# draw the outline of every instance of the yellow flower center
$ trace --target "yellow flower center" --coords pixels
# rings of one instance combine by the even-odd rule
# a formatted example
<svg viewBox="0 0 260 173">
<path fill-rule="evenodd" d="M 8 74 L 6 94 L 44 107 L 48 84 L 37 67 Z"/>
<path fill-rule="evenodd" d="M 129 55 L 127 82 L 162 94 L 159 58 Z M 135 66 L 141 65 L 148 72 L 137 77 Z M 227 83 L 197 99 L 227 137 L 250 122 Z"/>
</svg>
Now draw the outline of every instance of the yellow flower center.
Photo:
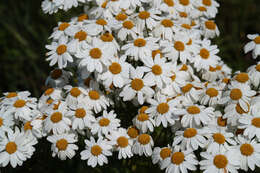
<svg viewBox="0 0 260 173">
<path fill-rule="evenodd" d="M 89 55 L 92 57 L 90 58 L 97 59 L 101 58 L 102 54 L 102 51 L 98 48 L 94 48 L 90 50 Z"/>
<path fill-rule="evenodd" d="M 164 114 L 168 112 L 169 110 L 169 105 L 166 103 L 160 103 L 157 107 L 157 112 L 161 114 Z"/>
<path fill-rule="evenodd" d="M 24 107 L 26 103 L 26 101 L 21 99 L 18 100 L 17 99 L 13 105 L 14 107 L 19 108 Z"/>
<path fill-rule="evenodd" d="M 165 19 L 161 21 L 161 24 L 165 27 L 171 27 L 175 24 L 169 19 Z"/>
<path fill-rule="evenodd" d="M 56 52 L 59 56 L 60 55 L 64 54 L 67 50 L 67 46 L 63 44 L 61 45 L 59 45 L 56 50 Z"/>
<path fill-rule="evenodd" d="M 227 124 L 227 119 L 223 119 L 222 117 L 218 117 L 217 122 L 218 125 L 222 127 L 225 127 Z"/>
<path fill-rule="evenodd" d="M 260 64 L 256 65 L 255 69 L 259 72 L 260 72 Z"/>
<path fill-rule="evenodd" d="M 242 97 L 242 93 L 240 89 L 236 88 L 234 89 L 232 89 L 230 93 L 230 98 L 233 100 L 238 100 Z"/>
<path fill-rule="evenodd" d="M 158 48 L 157 50 L 153 50 L 152 53 L 152 58 L 154 59 L 157 54 L 160 54 L 160 58 L 162 58 L 162 54 L 160 50 Z"/>
<path fill-rule="evenodd" d="M 111 34 L 108 32 L 104 33 L 103 35 L 101 35 L 100 39 L 105 42 L 112 42 L 114 38 L 113 38 L 112 34 Z"/>
<path fill-rule="evenodd" d="M 138 16 L 139 16 L 139 18 L 144 20 L 150 17 L 150 13 L 146 11 L 141 11 Z"/>
<path fill-rule="evenodd" d="M 54 123 L 57 123 L 62 120 L 62 113 L 58 112 L 54 112 L 51 116 L 50 120 Z"/>
<path fill-rule="evenodd" d="M 210 21 L 206 21 L 205 24 L 206 28 L 210 30 L 215 30 L 216 28 L 216 23 L 215 25 L 214 21 L 208 20 Z"/>
<path fill-rule="evenodd" d="M 175 81 L 176 77 L 175 73 L 174 75 L 171 76 L 171 80 L 174 81 Z"/>
<path fill-rule="evenodd" d="M 140 134 L 138 137 L 138 142 L 143 145 L 145 145 L 149 143 L 151 139 L 150 140 L 151 137 L 147 134 Z"/>
<path fill-rule="evenodd" d="M 148 120 L 149 118 L 149 116 L 148 115 L 144 113 L 140 113 L 137 117 L 138 120 L 143 122 L 144 121 Z"/>
<path fill-rule="evenodd" d="M 99 125 L 103 127 L 108 126 L 110 124 L 110 120 L 107 118 L 103 118 L 99 120 Z"/>
<path fill-rule="evenodd" d="M 124 136 L 122 136 L 117 139 L 117 143 L 119 147 L 124 148 L 128 146 L 128 139 Z"/>
<path fill-rule="evenodd" d="M 98 19 L 97 21 L 96 19 L 96 24 L 101 25 L 102 26 L 107 25 L 107 21 L 103 19 Z"/>
<path fill-rule="evenodd" d="M 178 51 L 184 51 L 185 47 L 186 46 L 182 43 L 184 42 L 178 41 L 177 40 L 174 44 L 174 48 Z"/>
<path fill-rule="evenodd" d="M 253 146 L 250 144 L 244 143 L 246 144 L 242 144 L 240 148 L 241 154 L 247 156 L 249 156 L 253 154 L 254 150 Z"/>
<path fill-rule="evenodd" d="M 0 117 L 0 128 L 3 124 L 3 118 Z"/>
<path fill-rule="evenodd" d="M 68 143 L 66 139 L 61 139 L 56 142 L 56 147 L 61 151 L 63 151 L 67 149 Z"/>
<path fill-rule="evenodd" d="M 145 112 L 148 108 L 148 106 L 142 106 L 140 109 L 140 113 L 145 113 Z"/>
<path fill-rule="evenodd" d="M 50 88 L 46 90 L 44 94 L 45 95 L 49 95 L 53 93 L 54 89 L 55 88 Z"/>
<path fill-rule="evenodd" d="M 203 0 L 202 3 L 207 6 L 211 6 L 212 3 L 211 0 Z"/>
<path fill-rule="evenodd" d="M 94 145 L 93 147 L 92 145 L 91 151 L 92 155 L 97 156 L 99 156 L 102 152 L 102 148 L 98 145 Z"/>
<path fill-rule="evenodd" d="M 220 144 L 224 144 L 225 143 L 225 139 L 224 135 L 223 135 L 220 133 L 215 133 L 214 135 L 213 133 L 213 138 L 216 143 Z"/>
<path fill-rule="evenodd" d="M 120 73 L 122 69 L 120 64 L 115 62 L 113 62 L 109 67 L 109 71 L 113 74 L 115 75 Z"/>
<path fill-rule="evenodd" d="M 142 80 L 137 78 L 136 78 L 132 80 L 131 85 L 132 89 L 135 89 L 133 90 L 139 91 L 143 88 L 144 84 Z"/>
<path fill-rule="evenodd" d="M 134 128 L 136 127 L 130 127 L 127 132 L 127 134 L 130 136 L 128 137 L 135 138 L 139 135 L 139 133 L 138 129 Z"/>
<path fill-rule="evenodd" d="M 218 90 L 217 90 L 214 88 L 209 88 L 206 90 L 206 94 L 210 97 L 214 97 L 218 96 Z"/>
<path fill-rule="evenodd" d="M 247 73 L 240 73 L 236 75 L 235 80 L 236 80 L 241 83 L 244 83 L 248 81 L 249 79 L 249 77 Z"/>
<path fill-rule="evenodd" d="M 139 38 L 135 40 L 134 41 L 134 46 L 139 47 L 144 47 L 146 44 L 146 40 L 142 39 L 143 38 Z"/>
<path fill-rule="evenodd" d="M 152 73 L 153 71 L 154 75 L 161 75 L 162 73 L 162 68 L 158 65 L 154 65 L 152 68 Z"/>
<path fill-rule="evenodd" d="M 131 29 L 135 26 L 134 25 L 132 21 L 124 21 L 123 23 L 123 27 L 130 30 Z"/>
<path fill-rule="evenodd" d="M 185 6 L 189 5 L 189 0 L 179 0 L 180 4 L 184 5 Z"/>
<path fill-rule="evenodd" d="M 260 118 L 253 118 L 251 122 L 252 125 L 258 128 L 260 128 Z"/>
<path fill-rule="evenodd" d="M 206 59 L 208 59 L 210 55 L 209 51 L 207 49 L 203 48 L 200 50 L 200 54 L 201 58 Z"/>
<path fill-rule="evenodd" d="M 171 153 L 172 152 L 170 148 L 162 148 L 160 152 L 160 156 L 163 160 L 168 157 L 170 157 Z"/>
<path fill-rule="evenodd" d="M 200 112 L 200 108 L 196 106 L 190 106 L 187 108 L 187 112 L 190 114 L 199 114 Z"/>
<path fill-rule="evenodd" d="M 254 40 L 254 41 L 256 44 L 260 44 L 260 36 L 257 36 Z"/>
<path fill-rule="evenodd" d="M 188 66 L 185 64 L 183 64 L 180 70 L 181 71 L 187 71 L 188 70 Z M 192 86 L 191 87 L 192 89 Z"/>
<path fill-rule="evenodd" d="M 207 11 L 207 9 L 205 7 L 201 6 L 197 8 L 199 9 L 198 10 L 202 12 Z"/>
<path fill-rule="evenodd" d="M 61 77 L 62 75 L 62 70 L 60 69 L 56 69 L 52 71 L 51 76 L 52 79 L 57 79 Z"/>
<path fill-rule="evenodd" d="M 173 7 L 174 5 L 174 4 L 173 0 L 164 0 L 164 3 L 168 5 L 169 7 Z"/>
<path fill-rule="evenodd" d="M 107 0 L 100 6 L 105 9 L 107 5 L 108 1 L 109 0 Z"/>
<path fill-rule="evenodd" d="M 187 93 L 188 92 L 192 89 L 193 85 L 192 84 L 188 84 L 183 87 L 181 89 L 183 93 Z"/>
<path fill-rule="evenodd" d="M 228 84 L 230 80 L 231 79 L 225 78 L 221 80 L 223 81 L 221 82 Z"/>
<path fill-rule="evenodd" d="M 81 30 L 82 31 L 77 32 L 74 36 L 74 38 L 79 40 L 80 41 L 86 40 L 87 36 L 87 33 L 86 32 Z"/>
<path fill-rule="evenodd" d="M 191 26 L 188 24 L 182 24 L 181 26 L 186 29 L 191 29 Z M 187 44 L 188 44 L 188 43 L 187 42 Z"/>
<path fill-rule="evenodd" d="M 185 157 L 183 153 L 181 152 L 177 152 L 173 153 L 173 154 L 171 158 L 171 162 L 176 165 L 180 165 L 184 160 Z"/>
<path fill-rule="evenodd" d="M 58 109 L 61 102 L 59 101 L 58 103 L 53 105 L 53 110 L 57 110 Z"/>
<path fill-rule="evenodd" d="M 185 44 L 187 45 L 192 45 L 192 39 L 189 39 L 188 43 Z"/>
<path fill-rule="evenodd" d="M 81 91 L 77 88 L 75 87 L 70 90 L 70 94 L 74 97 L 78 97 L 81 93 Z"/>
<path fill-rule="evenodd" d="M 196 136 L 197 132 L 198 131 L 194 128 L 187 128 L 184 132 L 183 136 L 186 138 L 191 138 L 195 136 Z"/>
<path fill-rule="evenodd" d="M 25 131 L 30 130 L 32 130 L 32 126 L 30 121 L 26 122 L 24 125 L 24 129 Z"/>
<path fill-rule="evenodd" d="M 88 93 L 90 98 L 93 100 L 98 100 L 100 98 L 100 94 L 96 91 L 94 90 L 90 90 L 92 91 L 88 91 L 90 92 Z"/>
<path fill-rule="evenodd" d="M 225 155 L 224 155 L 218 154 L 220 155 L 216 155 L 214 158 L 213 162 L 216 167 L 220 169 L 222 169 L 226 167 L 228 163 L 228 161 Z"/>
<path fill-rule="evenodd" d="M 83 108 L 79 108 L 77 109 L 76 109 L 75 113 L 75 117 L 80 118 L 84 118 L 86 116 L 86 112 Z"/>
<path fill-rule="evenodd" d="M 12 98 L 17 96 L 17 93 L 15 92 L 10 92 L 4 97 L 8 98 Z"/>
<path fill-rule="evenodd" d="M 6 145 L 5 149 L 7 153 L 12 154 L 16 152 L 17 150 L 17 146 L 15 142 L 8 142 Z"/>
<path fill-rule="evenodd" d="M 65 22 L 61 24 L 60 24 L 58 28 L 58 30 L 63 31 L 70 26 L 70 24 Z"/>
<path fill-rule="evenodd" d="M 248 110 L 247 112 L 243 110 L 239 103 L 237 103 L 235 109 L 236 107 L 236 112 L 240 114 L 248 113 L 250 111 Z M 250 108 L 250 106 L 251 105 L 247 104 L 248 108 Z"/>
<path fill-rule="evenodd" d="M 116 17 L 116 20 L 120 21 L 123 21 L 127 19 L 127 15 L 123 13 L 118 13 L 120 14 L 116 15 L 115 19 Z"/>
<path fill-rule="evenodd" d="M 187 18 L 188 16 L 189 15 L 185 12 L 179 12 L 180 17 Z"/>
<path fill-rule="evenodd" d="M 82 15 L 78 16 L 78 22 L 81 22 L 88 19 L 88 15 L 86 14 L 80 14 Z"/>
</svg>

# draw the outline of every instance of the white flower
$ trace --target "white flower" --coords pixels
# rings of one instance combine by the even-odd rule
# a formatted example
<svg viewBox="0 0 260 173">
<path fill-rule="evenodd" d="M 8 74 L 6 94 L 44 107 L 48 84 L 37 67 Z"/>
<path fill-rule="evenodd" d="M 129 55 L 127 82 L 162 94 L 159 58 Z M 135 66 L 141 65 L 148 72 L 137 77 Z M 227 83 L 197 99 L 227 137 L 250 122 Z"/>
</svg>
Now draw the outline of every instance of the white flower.
<svg viewBox="0 0 260 173">
<path fill-rule="evenodd" d="M 132 39 L 137 38 L 137 34 L 138 32 L 136 27 L 133 21 L 131 20 L 126 20 L 122 23 L 118 24 L 119 25 L 115 27 L 119 29 L 118 34 L 118 38 L 123 41 L 124 40 L 128 37 L 126 36 L 131 36 Z"/>
<path fill-rule="evenodd" d="M 237 170 L 239 167 L 239 162 L 237 159 L 233 159 L 232 155 L 231 155 L 224 151 L 220 151 L 220 152 L 213 154 L 212 154 L 205 152 L 201 152 L 200 154 L 204 159 L 199 162 L 201 171 L 202 170 L 205 170 L 205 172 L 218 173 L 235 173 L 239 172 Z"/>
<path fill-rule="evenodd" d="M 258 62 L 257 65 L 253 65 L 251 66 L 247 69 L 248 75 L 250 79 L 250 81 L 253 85 L 254 87 L 258 87 L 260 84 L 260 62 Z"/>
<path fill-rule="evenodd" d="M 212 20 L 203 19 L 203 21 L 201 22 L 203 30 L 202 33 L 206 38 L 213 38 L 217 36 L 219 36 L 220 33 L 218 28 L 214 21 Z"/>
<path fill-rule="evenodd" d="M 111 31 L 110 27 L 111 23 L 108 21 L 102 18 L 95 20 L 88 20 L 85 22 L 89 24 L 86 25 L 86 29 L 87 33 L 88 33 L 92 36 L 96 36 L 102 32 L 105 31 L 109 31 L 109 32 Z"/>
<path fill-rule="evenodd" d="M 19 127 L 15 127 L 14 133 L 13 131 L 9 131 L 6 136 L 5 134 L 0 136 L 0 162 L 1 166 L 5 167 L 6 166 L 7 166 L 9 162 L 14 169 L 17 165 L 21 166 L 23 163 L 25 161 L 32 156 L 35 149 L 33 146 L 37 143 L 37 140 L 31 136 L 26 135 L 17 128 Z"/>
<path fill-rule="evenodd" d="M 83 160 L 88 160 L 87 164 L 90 166 L 95 167 L 97 166 L 97 164 L 101 166 L 105 163 L 106 165 L 108 162 L 108 160 L 106 156 L 111 156 L 112 154 L 111 150 L 112 148 L 112 147 L 109 142 L 101 137 L 98 138 L 97 142 L 94 141 L 96 140 L 92 137 L 90 137 L 90 140 L 85 140 L 86 147 L 85 145 L 85 148 L 87 148 L 80 153 L 82 161 Z"/>
<path fill-rule="evenodd" d="M 70 52 L 68 52 L 68 47 L 67 38 L 65 37 L 61 37 L 58 42 L 52 42 L 51 45 L 46 45 L 46 48 L 51 51 L 45 54 L 48 56 L 50 56 L 45 60 L 50 61 L 50 66 L 52 66 L 58 62 L 58 67 L 61 69 L 67 67 L 67 62 L 73 62 L 73 59 Z"/>
<path fill-rule="evenodd" d="M 254 59 L 258 58 L 256 57 L 260 55 L 260 38 L 259 34 L 248 34 L 247 36 L 251 41 L 245 45 L 244 49 L 245 53 L 248 53 L 249 51 L 253 51 L 252 54 Z"/>
<path fill-rule="evenodd" d="M 222 95 L 222 90 L 221 86 L 217 86 L 217 85 L 212 83 L 208 83 L 206 87 L 202 89 L 202 91 L 199 96 L 199 100 L 201 104 L 206 105 L 213 106 L 213 107 L 219 104 L 219 100 L 221 99 Z"/>
<path fill-rule="evenodd" d="M 122 159 L 131 158 L 133 156 L 132 149 L 133 141 L 128 135 L 125 129 L 121 128 L 120 128 L 116 131 L 112 131 L 112 132 L 108 137 L 108 138 L 113 145 L 115 146 L 115 150 L 120 152 L 118 154 L 118 159 Z"/>
<path fill-rule="evenodd" d="M 137 138 L 137 139 L 132 149 L 134 154 L 139 154 L 137 155 L 142 156 L 143 154 L 147 157 L 152 155 L 152 148 L 154 144 L 153 140 L 151 136 L 147 134 L 140 134 Z"/>
<path fill-rule="evenodd" d="M 178 13 L 176 8 L 175 1 L 176 0 L 163 0 L 159 1 L 157 0 L 153 0 L 155 1 L 155 5 L 156 7 L 156 5 L 160 7 L 157 7 L 162 11 L 168 13 L 168 16 L 171 18 L 175 18 L 173 19 L 177 18 Z M 158 4 L 156 4 L 156 3 L 160 3 Z"/>
<path fill-rule="evenodd" d="M 42 138 L 40 137 L 46 136 L 46 134 L 43 128 L 43 122 L 45 117 L 41 115 L 43 114 L 39 113 L 41 112 L 35 111 L 36 116 L 30 121 L 26 121 L 23 126 L 23 130 L 25 133 L 25 134 L 29 133 L 28 134 L 33 136 L 37 138 Z"/>
<path fill-rule="evenodd" d="M 84 88 L 80 87 L 72 87 L 71 85 L 68 85 L 64 86 L 64 88 L 68 94 L 67 95 L 65 100 L 67 104 L 70 108 L 75 109 L 78 104 L 82 102 L 84 98 L 87 94 L 86 90 Z"/>
<path fill-rule="evenodd" d="M 96 118 L 96 122 L 93 123 L 91 129 L 91 133 L 94 134 L 98 134 L 98 136 L 104 135 L 106 136 L 113 131 L 117 130 L 117 129 L 120 125 L 120 120 L 116 118 L 116 115 L 113 110 L 109 112 L 108 112 L 105 110 L 104 109 L 102 116 Z"/>
<path fill-rule="evenodd" d="M 108 32 L 103 33 L 100 37 L 100 39 L 103 43 L 104 49 L 110 49 L 112 55 L 116 55 L 120 48 L 116 40 L 112 34 Z"/>
<path fill-rule="evenodd" d="M 14 117 L 11 115 L 6 113 L 6 110 L 4 106 L 1 107 L 0 105 L 0 131 L 5 132 L 11 131 L 11 129 L 15 123 L 14 122 Z"/>
<path fill-rule="evenodd" d="M 174 36 L 174 33 L 178 33 L 177 25 L 176 27 L 174 23 L 171 19 L 166 18 L 162 18 L 160 22 L 155 27 L 153 31 L 155 36 L 158 37 L 162 37 L 163 40 L 168 39 L 166 40 L 172 41 Z"/>
<path fill-rule="evenodd" d="M 164 160 L 169 157 L 170 157 L 172 153 L 172 149 L 169 145 L 166 147 L 159 148 L 161 147 L 155 147 L 153 151 L 152 158 L 153 165 L 154 164 L 159 163 L 161 166 L 161 164 L 163 161 Z"/>
<path fill-rule="evenodd" d="M 149 116 L 149 114 L 143 113 L 139 113 L 139 114 L 135 116 L 133 120 L 133 124 L 143 133 L 145 133 L 149 130 L 151 132 L 155 131 L 154 130 L 155 122 L 152 116 Z"/>
<path fill-rule="evenodd" d="M 61 23 L 63 22 L 59 22 L 57 27 L 54 28 L 54 31 L 49 38 L 50 39 L 59 40 L 63 38 L 61 37 L 67 37 L 69 34 L 71 30 L 72 25 L 69 23 L 65 22 Z"/>
<path fill-rule="evenodd" d="M 72 75 L 72 73 L 71 72 L 60 69 L 55 69 L 51 71 L 50 76 L 48 76 L 46 80 L 45 85 L 50 85 L 52 87 L 58 87 L 62 88 L 64 86 L 69 83 L 69 80 Z"/>
<path fill-rule="evenodd" d="M 219 7 L 219 3 L 214 0 L 197 0 L 199 1 L 195 1 L 194 4 L 196 6 L 196 10 L 200 12 L 202 14 L 198 15 L 201 16 L 203 15 L 208 18 L 215 18 L 215 17 L 218 12 L 217 6 L 218 7 Z"/>
<path fill-rule="evenodd" d="M 174 151 L 173 151 L 170 157 L 168 157 L 162 161 L 161 168 L 161 169 L 165 169 L 166 167 L 166 173 L 179 172 L 183 173 L 188 171 L 189 170 L 195 171 L 196 170 L 196 166 L 199 163 L 196 157 L 192 151 L 193 150 L 188 150 L 180 151 L 176 150 Z"/>
<path fill-rule="evenodd" d="M 44 13 L 47 13 L 52 14 L 57 12 L 60 6 L 58 5 L 57 4 L 55 0 L 45 0 L 43 1 L 42 2 L 41 7 Z"/>
<path fill-rule="evenodd" d="M 139 32 L 142 33 L 143 33 L 144 28 L 145 29 L 147 30 L 148 29 L 152 30 L 157 24 L 157 20 L 160 20 L 160 17 L 157 15 L 160 14 L 160 11 L 155 9 L 151 9 L 147 11 L 142 8 L 140 8 L 138 15 L 136 14 L 138 16 L 137 19 L 137 27 Z"/>
<path fill-rule="evenodd" d="M 201 84 L 202 86 L 201 82 L 197 82 L 195 81 L 193 82 L 188 82 L 183 86 L 181 88 L 182 93 L 185 97 L 185 98 L 191 102 L 197 102 L 199 100 L 199 96 L 201 92 L 200 88 L 201 89 L 202 88 Z"/>
<path fill-rule="evenodd" d="M 52 154 L 53 158 L 54 157 L 57 155 L 62 160 L 66 160 L 67 156 L 70 159 L 72 159 L 76 153 L 75 150 L 78 150 L 78 146 L 73 143 L 77 142 L 77 138 L 75 134 L 71 133 L 63 133 L 65 134 L 55 135 L 49 136 L 48 135 L 47 140 L 52 143 L 51 149 L 53 153 Z"/>
<path fill-rule="evenodd" d="M 124 102 L 125 101 L 134 99 L 137 94 L 138 103 L 143 104 L 146 99 L 152 97 L 154 93 L 153 89 L 143 80 L 144 73 L 145 71 L 142 67 L 138 67 L 137 69 L 132 68 L 130 68 L 130 81 L 129 79 L 128 84 L 125 85 L 122 92 L 121 92 L 119 96 L 122 97 L 123 97 Z"/>
</svg>

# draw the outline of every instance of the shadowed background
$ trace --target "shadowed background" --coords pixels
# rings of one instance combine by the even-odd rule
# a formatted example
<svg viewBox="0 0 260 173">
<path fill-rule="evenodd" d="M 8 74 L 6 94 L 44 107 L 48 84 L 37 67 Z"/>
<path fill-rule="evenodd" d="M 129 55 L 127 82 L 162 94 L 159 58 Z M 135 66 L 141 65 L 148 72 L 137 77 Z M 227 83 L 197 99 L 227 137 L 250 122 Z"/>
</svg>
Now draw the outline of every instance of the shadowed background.
<svg viewBox="0 0 260 173">
<path fill-rule="evenodd" d="M 59 11 L 58 14 L 52 15 L 43 14 L 41 10 L 41 0 L 26 0 L 22 1 L 16 0 L 0 0 L 0 93 L 8 91 L 16 91 L 29 90 L 32 94 L 32 96 L 39 97 L 44 89 L 44 82 L 51 69 L 45 59 L 46 50 L 44 46 L 48 43 L 47 39 L 58 21 L 67 21 L 73 16 L 80 14 L 82 11 L 82 7 L 65 12 Z M 251 57 L 251 53 L 245 55 L 243 52 L 244 45 L 249 41 L 246 37 L 246 34 L 260 33 L 260 0 L 219 0 L 220 5 L 219 12 L 216 18 L 217 23 L 221 33 L 219 37 L 214 40 L 214 43 L 218 45 L 220 50 L 219 56 L 234 70 L 239 70 L 244 71 L 248 66 L 256 63 Z M 4 172 L 58 172 L 115 172 L 150 172 L 148 171 L 160 172 L 157 166 L 151 164 L 151 160 L 148 158 L 134 159 L 138 157 L 119 162 L 117 159 L 109 158 L 109 164 L 101 168 L 92 169 L 86 165 L 85 161 L 80 161 L 79 151 L 74 160 L 66 161 L 61 161 L 51 157 L 50 144 L 40 140 L 41 145 L 37 144 L 37 150 L 33 158 L 25 162 L 23 166 L 16 169 L 2 168 Z M 162 146 L 167 145 L 162 142 Z"/>
</svg>

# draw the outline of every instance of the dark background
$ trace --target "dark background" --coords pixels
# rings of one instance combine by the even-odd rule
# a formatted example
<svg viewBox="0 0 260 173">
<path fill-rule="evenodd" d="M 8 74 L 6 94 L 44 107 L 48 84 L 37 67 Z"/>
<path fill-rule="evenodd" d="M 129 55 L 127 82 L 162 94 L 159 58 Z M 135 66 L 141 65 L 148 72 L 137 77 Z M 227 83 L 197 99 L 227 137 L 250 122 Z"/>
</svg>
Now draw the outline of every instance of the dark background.
<svg viewBox="0 0 260 173">
<path fill-rule="evenodd" d="M 44 89 L 44 82 L 51 69 L 45 59 L 45 55 L 46 51 L 45 46 L 48 42 L 48 38 L 53 29 L 57 24 L 58 21 L 67 21 L 73 16 L 80 14 L 82 11 L 82 7 L 65 12 L 60 11 L 56 14 L 52 15 L 43 14 L 41 10 L 41 0 L 0 0 L 0 92 L 29 90 L 33 96 L 39 97 Z M 219 12 L 216 18 L 216 22 L 220 30 L 220 36 L 213 41 L 220 47 L 220 56 L 234 71 L 237 70 L 245 71 L 248 66 L 257 63 L 251 57 L 250 53 L 246 55 L 243 52 L 244 45 L 249 41 L 246 37 L 246 34 L 260 33 L 260 0 L 219 0 L 220 5 Z M 123 161 L 119 161 L 114 158 L 109 158 L 109 164 L 105 166 L 94 169 L 88 167 L 86 163 L 80 160 L 79 152 L 73 160 L 67 161 L 62 161 L 51 157 L 50 144 L 40 140 L 37 149 L 33 158 L 25 162 L 23 166 L 16 169 L 6 168 L 0 168 L 4 172 L 36 172 L 40 173 L 65 172 L 135 172 L 160 172 L 157 166 L 151 164 L 150 158 L 141 157 L 136 157 Z"/>
</svg>

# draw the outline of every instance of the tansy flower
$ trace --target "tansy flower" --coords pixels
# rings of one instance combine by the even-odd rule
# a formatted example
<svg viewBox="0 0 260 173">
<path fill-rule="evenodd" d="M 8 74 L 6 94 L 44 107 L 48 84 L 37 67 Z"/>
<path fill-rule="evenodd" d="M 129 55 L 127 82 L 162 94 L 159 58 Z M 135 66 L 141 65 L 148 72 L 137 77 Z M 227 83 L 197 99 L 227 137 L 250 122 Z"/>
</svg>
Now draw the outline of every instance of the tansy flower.
<svg viewBox="0 0 260 173">
<path fill-rule="evenodd" d="M 85 145 L 86 143 L 85 149 L 80 153 L 82 161 L 83 160 L 88 160 L 87 163 L 90 166 L 95 167 L 98 165 L 102 166 L 105 162 L 106 165 L 108 162 L 107 156 L 111 156 L 112 155 L 111 148 L 112 150 L 112 145 L 106 140 L 99 136 L 97 143 L 95 140 L 91 135 L 90 140 L 85 140 Z"/>
<path fill-rule="evenodd" d="M 59 22 L 57 27 L 54 28 L 54 31 L 49 38 L 50 39 L 59 40 L 63 37 L 67 37 L 69 34 L 71 30 L 70 30 L 72 25 L 69 23 L 65 22 L 61 23 L 63 22 Z"/>
<path fill-rule="evenodd" d="M 176 5 L 174 4 L 176 4 L 175 0 L 161 0 L 161 2 L 156 0 L 154 0 L 156 5 L 160 7 L 157 7 L 162 11 L 168 13 L 168 14 L 170 18 L 175 18 L 173 19 L 177 18 L 177 15 L 178 13 L 176 9 Z M 158 4 L 158 5 L 156 4 L 157 2 Z"/>
<path fill-rule="evenodd" d="M 212 20 L 203 19 L 202 23 L 201 24 L 203 29 L 202 34 L 207 38 L 213 38 L 220 35 L 218 34 L 220 33 L 218 28 L 214 21 Z"/>
<path fill-rule="evenodd" d="M 65 133 L 63 134 L 59 134 L 61 135 L 56 134 L 47 137 L 47 140 L 52 143 L 51 149 L 53 153 L 52 154 L 53 157 L 57 156 L 56 155 L 62 160 L 66 160 L 67 158 L 72 159 L 75 155 L 76 154 L 75 150 L 78 150 L 78 146 L 73 143 L 77 142 L 77 138 L 75 134 L 71 133 Z"/>
<path fill-rule="evenodd" d="M 208 18 L 215 18 L 215 17 L 218 12 L 219 3 L 217 1 L 213 0 L 198 0 L 200 1 L 195 1 L 194 4 L 196 6 L 196 10 L 200 12 L 200 16 L 199 14 L 198 17 L 203 15 L 204 16 Z"/>
<path fill-rule="evenodd" d="M 161 147 L 163 148 L 157 147 L 154 148 L 152 156 L 152 160 L 153 164 L 159 163 L 160 166 L 162 162 L 162 161 L 167 158 L 171 156 L 172 152 L 172 148 L 168 145 L 167 147 Z"/>
<path fill-rule="evenodd" d="M 251 41 L 245 45 L 244 49 L 245 53 L 249 53 L 247 52 L 252 51 L 253 58 L 255 59 L 258 58 L 256 57 L 260 55 L 260 35 L 258 34 L 248 34 L 247 36 Z"/>
<path fill-rule="evenodd" d="M 206 105 L 208 105 L 214 107 L 217 105 L 218 105 L 220 98 L 221 100 L 222 94 L 222 90 L 221 86 L 218 86 L 212 83 L 208 83 L 206 87 L 202 89 L 202 91 L 199 96 L 199 100 L 201 104 Z"/>
<path fill-rule="evenodd" d="M 155 27 L 153 31 L 155 36 L 158 37 L 162 37 L 163 40 L 168 39 L 166 40 L 172 41 L 173 39 L 174 33 L 177 33 L 178 32 L 178 28 L 176 27 L 174 22 L 173 21 L 173 20 L 166 18 L 162 18 Z"/>
<path fill-rule="evenodd" d="M 117 26 L 115 27 L 119 29 L 118 34 L 118 38 L 123 41 L 123 40 L 127 39 L 127 36 L 131 36 L 132 39 L 137 38 L 137 35 L 138 31 L 133 21 L 131 20 L 125 20 L 124 22 L 117 25 Z"/>
<path fill-rule="evenodd" d="M 144 155 L 143 154 L 147 157 L 152 155 L 152 148 L 154 144 L 152 137 L 150 135 L 143 133 L 145 134 L 139 134 L 135 143 L 133 146 L 132 150 L 134 154 L 138 154 L 140 156 Z"/>
<path fill-rule="evenodd" d="M 153 118 L 154 117 L 144 112 L 142 113 L 140 113 L 134 117 L 133 122 L 133 123 L 142 133 L 146 133 L 149 130 L 151 132 L 155 131 L 154 130 L 155 122 Z"/>
<path fill-rule="evenodd" d="M 70 108 L 75 109 L 78 104 L 82 102 L 84 98 L 87 94 L 86 90 L 84 88 L 80 87 L 72 87 L 71 85 L 68 85 L 64 86 L 65 91 L 66 89 L 67 95 L 65 100 L 67 104 Z"/>
</svg>

